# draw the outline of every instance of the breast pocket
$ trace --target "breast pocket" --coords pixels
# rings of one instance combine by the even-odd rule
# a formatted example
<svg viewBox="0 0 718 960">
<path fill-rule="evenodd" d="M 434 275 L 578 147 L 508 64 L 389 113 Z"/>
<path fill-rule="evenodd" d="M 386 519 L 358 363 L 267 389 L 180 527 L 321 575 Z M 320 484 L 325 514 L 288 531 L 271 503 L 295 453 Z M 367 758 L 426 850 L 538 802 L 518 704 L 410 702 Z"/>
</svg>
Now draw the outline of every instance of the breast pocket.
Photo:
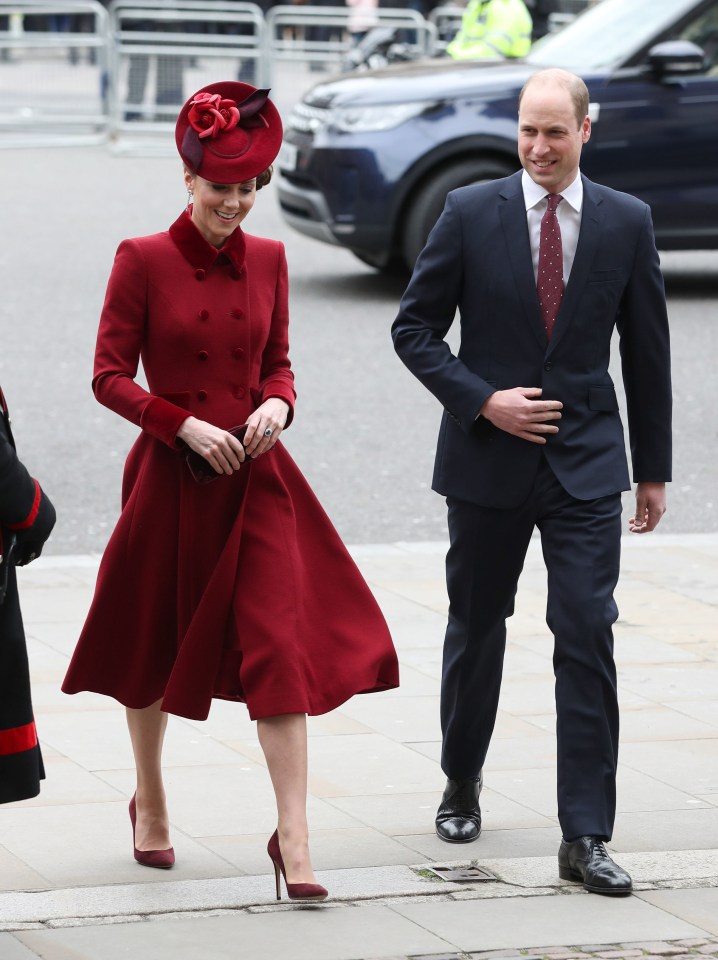
<svg viewBox="0 0 718 960">
<path fill-rule="evenodd" d="M 592 284 L 624 283 L 625 275 L 621 268 L 613 269 L 592 271 L 589 275 L 588 282 Z"/>
</svg>

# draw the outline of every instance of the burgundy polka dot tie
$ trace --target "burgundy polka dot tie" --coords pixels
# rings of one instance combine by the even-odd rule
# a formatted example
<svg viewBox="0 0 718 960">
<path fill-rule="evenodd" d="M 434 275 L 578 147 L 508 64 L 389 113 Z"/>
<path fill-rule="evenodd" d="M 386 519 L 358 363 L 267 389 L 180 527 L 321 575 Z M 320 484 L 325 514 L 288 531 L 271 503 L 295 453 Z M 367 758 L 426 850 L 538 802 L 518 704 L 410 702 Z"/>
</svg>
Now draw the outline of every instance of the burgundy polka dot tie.
<svg viewBox="0 0 718 960">
<path fill-rule="evenodd" d="M 558 194 L 547 194 L 547 208 L 541 220 L 537 288 L 541 312 L 547 339 L 550 340 L 555 322 L 560 306 L 564 288 L 563 277 L 563 259 L 561 233 L 556 210 L 563 197 Z"/>
</svg>

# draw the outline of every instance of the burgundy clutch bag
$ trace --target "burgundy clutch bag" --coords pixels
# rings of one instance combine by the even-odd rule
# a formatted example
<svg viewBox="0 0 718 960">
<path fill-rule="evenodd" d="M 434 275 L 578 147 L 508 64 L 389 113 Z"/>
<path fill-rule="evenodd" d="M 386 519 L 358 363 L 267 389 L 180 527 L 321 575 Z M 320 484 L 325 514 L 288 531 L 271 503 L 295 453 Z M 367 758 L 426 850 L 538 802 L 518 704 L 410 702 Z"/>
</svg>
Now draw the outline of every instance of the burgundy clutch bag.
<svg viewBox="0 0 718 960">
<path fill-rule="evenodd" d="M 207 484 L 220 477 L 226 475 L 215 471 L 208 461 L 200 454 L 188 448 L 184 453 L 185 461 L 190 472 L 195 481 L 200 484 Z M 247 429 L 247 424 L 244 424 L 227 430 L 242 443 Z"/>
</svg>

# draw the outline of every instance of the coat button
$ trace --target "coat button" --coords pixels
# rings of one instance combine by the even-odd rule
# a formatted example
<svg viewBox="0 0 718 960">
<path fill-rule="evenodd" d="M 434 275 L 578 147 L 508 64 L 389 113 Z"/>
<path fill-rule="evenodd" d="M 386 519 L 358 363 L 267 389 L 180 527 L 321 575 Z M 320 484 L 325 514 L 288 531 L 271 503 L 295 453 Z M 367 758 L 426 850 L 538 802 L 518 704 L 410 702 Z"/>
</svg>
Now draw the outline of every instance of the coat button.
<svg viewBox="0 0 718 960">
<path fill-rule="evenodd" d="M 238 308 L 234 308 L 231 312 L 231 316 L 236 319 L 242 319 L 244 313 L 242 309 Z"/>
<path fill-rule="evenodd" d="M 206 275 L 205 270 L 200 268 L 195 271 L 195 278 L 199 281 L 204 281 Z"/>
<path fill-rule="evenodd" d="M 205 401 L 207 398 L 207 392 L 204 390 L 199 390 L 197 394 L 197 399 L 200 401 Z"/>
<path fill-rule="evenodd" d="M 545 371 L 549 371 L 551 370 L 553 365 L 551 361 L 548 361 L 544 363 L 544 369 Z"/>
<path fill-rule="evenodd" d="M 241 360 L 244 356 L 244 351 L 243 349 L 238 347 L 234 349 L 233 354 L 233 355 L 236 360 Z"/>
<path fill-rule="evenodd" d="M 243 387 L 239 386 L 234 389 L 233 393 L 236 399 L 244 399 L 246 391 Z"/>
<path fill-rule="evenodd" d="M 207 321 L 209 318 L 209 311 L 205 309 L 203 309 L 199 311 L 198 315 L 198 319 L 201 321 Z"/>
<path fill-rule="evenodd" d="M 208 352 L 204 350 L 200 350 L 198 353 L 198 359 L 201 361 L 206 361 L 208 358 Z"/>
</svg>

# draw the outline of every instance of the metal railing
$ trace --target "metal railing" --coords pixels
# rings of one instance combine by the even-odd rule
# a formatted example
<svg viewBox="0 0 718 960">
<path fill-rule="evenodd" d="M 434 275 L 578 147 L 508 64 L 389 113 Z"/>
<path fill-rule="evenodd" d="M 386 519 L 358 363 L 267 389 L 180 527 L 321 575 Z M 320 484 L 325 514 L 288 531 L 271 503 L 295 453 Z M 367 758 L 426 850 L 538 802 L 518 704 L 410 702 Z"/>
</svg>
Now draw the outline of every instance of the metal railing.
<svg viewBox="0 0 718 960">
<path fill-rule="evenodd" d="M 282 61 L 339 65 L 351 46 L 350 29 L 355 14 L 352 8 L 335 6 L 280 5 L 271 8 L 266 15 L 264 55 L 270 81 L 272 80 L 275 65 Z M 436 26 L 415 10 L 403 8 L 377 8 L 371 12 L 373 25 L 397 28 L 405 32 L 408 45 L 415 48 L 417 53 L 429 55 L 435 51 L 437 36 Z"/>
<path fill-rule="evenodd" d="M 257 4 L 230 2 L 223 0 L 150 0 L 114 0 L 110 5 L 111 35 L 110 127 L 113 133 L 142 132 L 164 132 L 173 128 L 179 110 L 192 90 L 221 79 L 236 78 L 261 86 L 267 85 L 266 66 L 263 57 L 265 22 L 261 8 Z"/>
<path fill-rule="evenodd" d="M 107 91 L 109 71 L 109 35 L 107 10 L 96 0 L 72 0 L 57 3 L 37 0 L 19 3 L 0 0 L 0 126 L 3 145 L 12 146 L 31 142 L 36 145 L 102 142 L 108 135 Z M 59 85 L 55 79 L 63 64 L 63 57 L 74 67 L 70 83 Z"/>
<path fill-rule="evenodd" d="M 0 0 L 0 146 L 58 143 L 99 142 L 110 137 L 131 152 L 139 135 L 172 132 L 178 111 L 191 92 L 220 79 L 236 79 L 271 88 L 282 109 L 294 103 L 299 85 L 308 82 L 307 71 L 339 67 L 353 44 L 352 32 L 380 26 L 399 30 L 402 44 L 421 56 L 441 52 L 460 25 L 463 8 L 451 3 L 434 8 L 428 20 L 410 8 L 378 8 L 362 15 L 361 30 L 357 30 L 356 9 L 344 6 L 278 5 L 265 14 L 256 3 L 217 0 L 112 0 L 108 9 L 95 0 Z M 572 17 L 596 0 L 561 0 L 560 17 Z"/>
</svg>

